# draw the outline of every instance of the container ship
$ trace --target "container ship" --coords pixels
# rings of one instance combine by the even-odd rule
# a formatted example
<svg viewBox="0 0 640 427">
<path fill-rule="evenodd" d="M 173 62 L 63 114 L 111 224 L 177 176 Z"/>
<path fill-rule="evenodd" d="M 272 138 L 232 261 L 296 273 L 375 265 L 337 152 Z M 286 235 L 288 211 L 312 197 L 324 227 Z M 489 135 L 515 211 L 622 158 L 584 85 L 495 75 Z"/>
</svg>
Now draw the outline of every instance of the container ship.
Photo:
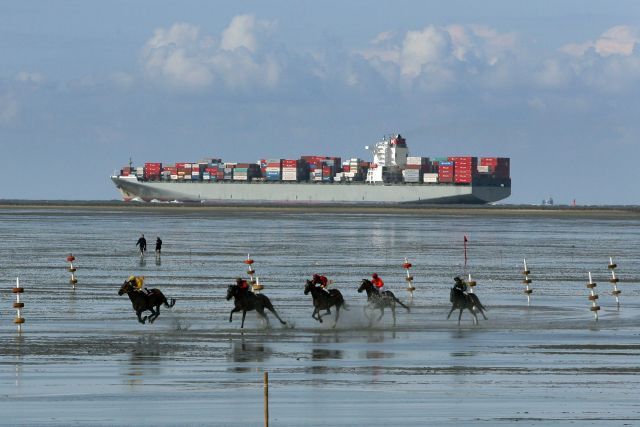
<svg viewBox="0 0 640 427">
<path fill-rule="evenodd" d="M 323 156 L 302 156 L 297 159 L 262 159 L 252 163 L 227 162 L 217 158 L 208 158 L 195 162 L 180 162 L 173 164 L 148 162 L 135 168 L 131 163 L 110 177 L 125 201 L 225 203 L 261 202 L 311 204 L 317 203 L 380 204 L 410 203 L 415 204 L 483 204 L 496 202 L 508 198 L 511 192 L 510 159 L 503 157 L 477 157 L 469 156 L 429 157 L 409 156 L 406 140 L 398 134 L 384 138 L 375 144 L 364 148 L 373 154 L 372 162 L 354 157 L 344 161 L 339 157 Z"/>
</svg>

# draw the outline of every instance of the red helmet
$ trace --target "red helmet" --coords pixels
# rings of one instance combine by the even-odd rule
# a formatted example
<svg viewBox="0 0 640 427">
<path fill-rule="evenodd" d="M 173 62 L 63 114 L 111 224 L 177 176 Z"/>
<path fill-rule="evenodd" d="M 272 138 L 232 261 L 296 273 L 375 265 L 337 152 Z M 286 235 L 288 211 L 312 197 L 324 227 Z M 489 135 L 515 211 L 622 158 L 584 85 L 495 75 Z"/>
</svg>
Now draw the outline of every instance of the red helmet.
<svg viewBox="0 0 640 427">
<path fill-rule="evenodd" d="M 320 279 L 320 278 L 319 274 L 314 274 L 313 277 L 314 280 L 319 279 Z"/>
<path fill-rule="evenodd" d="M 243 280 L 242 278 L 238 277 L 237 279 L 236 277 L 236 282 L 238 285 L 242 284 Z"/>
<path fill-rule="evenodd" d="M 373 273 L 372 276 L 373 279 L 378 278 L 378 277 L 377 273 Z"/>
</svg>

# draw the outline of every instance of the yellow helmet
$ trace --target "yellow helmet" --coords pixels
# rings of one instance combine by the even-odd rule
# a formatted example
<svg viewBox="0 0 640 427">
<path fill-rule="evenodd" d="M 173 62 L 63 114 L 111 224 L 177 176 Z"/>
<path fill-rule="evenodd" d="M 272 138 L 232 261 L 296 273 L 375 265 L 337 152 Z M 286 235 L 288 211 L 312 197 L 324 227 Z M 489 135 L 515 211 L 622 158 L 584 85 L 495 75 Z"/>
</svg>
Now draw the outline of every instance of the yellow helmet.
<svg viewBox="0 0 640 427">
<path fill-rule="evenodd" d="M 127 281 L 131 281 L 135 280 L 135 276 L 131 275 L 133 276 L 130 276 L 127 280 Z"/>
</svg>

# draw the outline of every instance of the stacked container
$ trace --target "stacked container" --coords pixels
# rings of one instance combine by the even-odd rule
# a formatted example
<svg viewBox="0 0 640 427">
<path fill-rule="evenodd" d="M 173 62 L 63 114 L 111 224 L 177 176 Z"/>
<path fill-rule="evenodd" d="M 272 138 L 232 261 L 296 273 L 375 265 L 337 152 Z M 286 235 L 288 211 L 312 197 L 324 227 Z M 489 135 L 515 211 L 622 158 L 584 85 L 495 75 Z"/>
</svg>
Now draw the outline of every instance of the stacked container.
<svg viewBox="0 0 640 427">
<path fill-rule="evenodd" d="M 510 175 L 510 158 L 492 157 L 484 157 L 480 158 L 480 162 L 478 168 L 479 172 L 481 167 L 483 168 L 483 173 L 486 167 L 486 173 L 494 174 L 496 177 L 503 178 L 508 178 Z"/>
<path fill-rule="evenodd" d="M 157 163 L 147 162 L 144 166 L 144 180 L 159 180 L 161 175 L 162 167 L 162 163 Z"/>
<path fill-rule="evenodd" d="M 298 175 L 299 161 L 291 159 L 283 159 L 282 162 L 282 181 L 298 181 Z"/>
<path fill-rule="evenodd" d="M 409 183 L 417 183 L 421 182 L 424 173 L 429 171 L 429 159 L 425 157 L 411 157 L 407 157 L 407 163 L 405 168 L 403 171 L 403 176 L 404 182 Z"/>
<path fill-rule="evenodd" d="M 122 176 L 128 176 L 132 174 L 132 168 L 127 166 L 122 168 L 120 174 Z"/>
<path fill-rule="evenodd" d="M 466 156 L 458 156 L 454 157 L 448 157 L 449 161 L 454 161 L 455 167 L 454 182 L 457 184 L 471 184 L 473 181 L 473 179 L 477 172 L 478 161 L 476 157 Z"/>
<path fill-rule="evenodd" d="M 270 159 L 266 161 L 265 175 L 266 181 L 280 181 L 282 172 L 282 159 Z"/>
<path fill-rule="evenodd" d="M 440 183 L 454 183 L 454 174 L 455 166 L 454 162 L 450 161 L 439 161 L 438 170 L 438 179 Z"/>
<path fill-rule="evenodd" d="M 426 183 L 431 184 L 438 183 L 439 181 L 439 173 L 435 172 L 437 173 L 424 173 L 423 176 L 423 182 Z"/>
</svg>

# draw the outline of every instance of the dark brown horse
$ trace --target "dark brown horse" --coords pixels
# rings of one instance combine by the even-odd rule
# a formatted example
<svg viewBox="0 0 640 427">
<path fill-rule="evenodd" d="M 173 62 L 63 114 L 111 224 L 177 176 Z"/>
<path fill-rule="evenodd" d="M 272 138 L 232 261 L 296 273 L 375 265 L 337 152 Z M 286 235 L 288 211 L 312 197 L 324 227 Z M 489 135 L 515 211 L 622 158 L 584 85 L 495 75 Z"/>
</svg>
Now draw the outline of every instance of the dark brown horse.
<svg viewBox="0 0 640 427">
<path fill-rule="evenodd" d="M 333 326 L 335 329 L 339 316 L 341 307 L 348 311 L 348 309 L 341 292 L 337 289 L 324 290 L 314 284 L 311 280 L 307 280 L 304 291 L 304 295 L 311 293 L 313 301 L 314 310 L 311 317 L 322 323 L 323 322 L 322 317 L 320 314 L 320 310 L 326 310 L 327 314 L 331 313 L 330 308 L 335 306 L 336 310 L 336 315 L 335 322 Z"/>
<path fill-rule="evenodd" d="M 462 313 L 464 309 L 468 309 L 473 316 L 474 324 L 478 324 L 478 319 L 476 314 L 474 308 L 478 310 L 487 321 L 487 316 L 483 313 L 486 308 L 481 303 L 477 295 L 470 293 L 466 293 L 456 287 L 452 287 L 450 293 L 450 302 L 452 303 L 452 307 L 447 317 L 448 320 L 455 309 L 460 309 L 458 323 L 460 324 Z"/>
<path fill-rule="evenodd" d="M 371 281 L 367 279 L 363 279 L 358 290 L 359 293 L 366 291 L 368 303 L 364 308 L 365 314 L 369 319 L 371 325 L 371 318 L 368 311 L 377 309 L 380 310 L 380 314 L 376 321 L 379 321 L 383 316 L 384 312 L 384 308 L 390 308 L 393 316 L 393 325 L 396 326 L 396 311 L 395 313 L 396 304 L 398 304 L 410 312 L 410 308 L 404 304 L 398 299 L 395 296 L 392 291 L 384 291 L 381 293 L 377 290 Z"/>
<path fill-rule="evenodd" d="M 229 319 L 231 323 L 233 313 L 236 312 L 242 311 L 242 318 L 241 329 L 243 328 L 247 310 L 248 311 L 256 310 L 257 314 L 263 318 L 269 326 L 269 320 L 264 312 L 265 308 L 271 311 L 284 326 L 287 323 L 281 319 L 274 308 L 268 297 L 262 294 L 256 294 L 248 290 L 244 290 L 235 284 L 228 286 L 226 298 L 228 301 L 233 297 L 235 306 L 231 311 Z"/>
<path fill-rule="evenodd" d="M 160 307 L 163 303 L 168 308 L 175 306 L 175 299 L 171 299 L 170 303 L 160 290 L 156 289 L 152 289 L 147 292 L 136 290 L 133 284 L 129 281 L 125 281 L 118 293 L 121 297 L 125 292 L 129 297 L 132 303 L 133 308 L 136 313 L 139 322 L 143 324 L 148 320 L 152 324 L 160 314 Z M 151 315 L 143 317 L 140 315 L 145 311 L 151 311 Z"/>
</svg>

